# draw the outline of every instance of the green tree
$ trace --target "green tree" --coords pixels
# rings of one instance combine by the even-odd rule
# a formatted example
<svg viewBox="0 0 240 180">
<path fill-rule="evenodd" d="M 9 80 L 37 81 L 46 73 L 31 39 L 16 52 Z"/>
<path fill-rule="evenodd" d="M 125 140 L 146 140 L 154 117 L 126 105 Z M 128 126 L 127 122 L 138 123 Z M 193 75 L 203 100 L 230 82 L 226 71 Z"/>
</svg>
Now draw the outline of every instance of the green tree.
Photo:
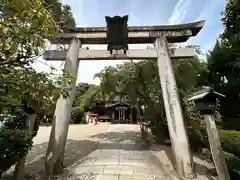
<svg viewBox="0 0 240 180">
<path fill-rule="evenodd" d="M 82 95 L 89 89 L 90 85 L 87 83 L 79 83 L 78 85 L 77 83 L 76 89 L 76 93 L 75 98 L 73 103 L 73 107 L 79 106 L 81 103 Z"/>
<path fill-rule="evenodd" d="M 75 20 L 72 13 L 71 8 L 69 5 L 64 5 L 58 0 L 45 0 L 45 7 L 51 10 L 53 16 L 55 20 L 59 26 L 59 28 L 63 30 L 63 31 L 67 31 L 68 28 L 72 28 L 76 26 Z"/>
<path fill-rule="evenodd" d="M 14 120 L 8 119 L 7 122 L 4 122 L 4 127 L 0 129 L 0 133 L 1 143 L 4 143 L 7 145 L 1 144 L 0 158 L 3 165 L 0 168 L 0 174 L 9 168 L 14 164 L 23 161 L 23 164 L 16 166 L 18 170 L 16 174 L 16 178 L 23 176 L 24 170 L 24 163 L 25 159 L 21 159 L 25 156 L 32 145 L 32 138 L 36 135 L 38 130 L 39 124 L 43 116 L 48 112 L 50 107 L 55 103 L 53 95 L 54 95 L 53 91 L 56 89 L 51 79 L 48 78 L 48 74 L 42 73 L 38 73 L 31 68 L 17 68 L 12 66 L 7 68 L 6 74 L 3 70 L 0 74 L 1 87 L 2 92 L 0 102 L 1 113 L 15 115 L 17 116 Z M 28 121 L 29 113 L 32 114 L 38 115 L 38 118 L 31 119 L 31 123 L 33 124 L 33 128 L 32 133 L 25 129 Z M 13 137 L 13 140 L 6 144 L 7 139 L 9 139 L 9 136 Z M 9 146 L 14 148 L 10 149 L 9 150 Z"/>
<path fill-rule="evenodd" d="M 229 40 L 237 49 L 234 50 L 237 50 L 239 52 L 240 33 L 240 25 L 239 21 L 240 15 L 240 4 L 239 0 L 227 0 L 227 3 L 224 10 L 222 14 L 223 15 L 222 20 L 224 27 L 224 33 L 222 34 L 222 38 L 225 38 Z M 238 56 L 239 54 L 238 52 Z"/>
<path fill-rule="evenodd" d="M 208 58 L 209 78 L 210 82 L 216 89 L 218 91 L 226 95 L 226 98 L 221 100 L 221 106 L 220 111 L 224 118 L 225 122 L 231 119 L 235 118 L 239 118 L 240 110 L 239 112 L 240 102 L 239 96 L 240 94 L 240 79 L 239 75 L 240 69 L 240 49 L 239 43 L 240 33 L 239 35 L 240 25 L 239 15 L 240 9 L 240 4 L 238 0 L 228 0 L 225 9 L 222 14 L 223 16 L 222 20 L 224 27 L 224 31 L 220 38 L 216 43 L 212 51 L 210 51 Z M 231 106 L 228 105 L 231 104 Z"/>
<path fill-rule="evenodd" d="M 104 100 L 104 97 L 102 96 L 101 89 L 98 85 L 89 85 L 89 86 L 88 90 L 84 92 L 85 93 L 80 96 L 79 97 L 78 105 L 81 110 L 84 111 L 88 110 L 91 105 L 97 101 L 102 100 Z"/>
<path fill-rule="evenodd" d="M 28 0 L 4 0 L 0 2 L 0 64 L 1 68 L 0 73 L 1 85 L 0 110 L 6 113 L 29 114 L 30 111 L 38 114 L 40 121 L 42 117 L 53 113 L 48 110 L 52 110 L 56 100 L 56 92 L 64 93 L 62 89 L 58 89 L 48 77 L 49 74 L 42 73 L 38 73 L 31 68 L 32 62 L 41 55 L 45 47 L 45 39 L 51 38 L 59 29 L 58 26 L 63 29 L 60 25 L 62 20 L 71 23 L 75 26 L 75 22 L 72 16 L 70 6 L 64 6 L 58 1 L 48 1 L 47 3 L 43 0 L 38 0 L 34 1 Z M 32 137 L 32 134 L 30 140 L 36 135 L 39 122 L 38 120 L 35 124 L 35 117 L 31 123 L 36 125 Z M 10 162 L 14 163 L 19 160 L 24 163 L 24 159 L 23 157 L 26 153 L 26 151 L 20 157 Z M 18 179 L 22 174 L 24 166 L 17 166 L 20 173 L 17 177 Z M 22 118 L 23 124 L 27 124 L 30 116 L 28 114 L 27 118 Z M 70 80 L 67 77 L 61 85 L 65 85 Z M 26 145 L 25 151 L 32 145 L 31 144 Z M 8 135 L 14 132 L 6 131 Z M 2 134 L 1 133 L 1 138 L 7 137 Z M 26 137 L 19 135 L 19 139 Z M 25 133 L 30 134 L 24 128 Z M 12 141 L 13 145 L 18 141 Z M 16 127 L 19 128 L 16 121 Z M 22 142 L 29 143 L 31 142 L 22 141 Z M 15 154 L 13 150 L 12 154 Z M 5 157 L 4 154 L 0 153 Z"/>
<path fill-rule="evenodd" d="M 224 129 L 239 130 L 240 104 L 240 78 L 239 74 L 240 70 L 240 47 L 239 43 L 240 37 L 240 4 L 239 0 L 228 0 L 225 8 L 222 14 L 223 15 L 222 20 L 224 28 L 224 32 L 219 38 L 214 47 L 212 51 L 209 52 L 208 59 L 209 79 L 210 83 L 214 86 L 217 91 L 226 95 L 226 97 L 220 100 L 220 112 L 223 117 L 223 125 L 222 123 Z M 228 152 L 225 153 L 227 163 L 231 177 L 231 179 L 239 179 L 239 167 L 240 162 L 239 158 L 229 153 L 239 153 L 234 148 L 238 146 L 239 133 L 236 131 L 221 131 L 220 133 L 222 140 L 223 145 L 223 149 Z"/>
<path fill-rule="evenodd" d="M 140 110 L 143 104 L 145 107 L 144 119 L 151 120 L 153 127 L 163 128 L 162 131 L 158 130 L 154 132 L 164 132 L 165 134 L 160 136 L 164 136 L 168 137 L 167 126 L 164 107 L 163 99 L 161 93 L 160 81 L 156 62 L 152 61 L 140 61 L 138 62 L 127 62 L 116 67 L 108 67 L 96 75 L 96 77 L 99 77 L 101 82 L 100 86 L 103 92 L 116 92 L 117 83 L 120 87 L 120 91 L 126 93 L 134 106 L 138 109 L 138 113 L 140 116 Z M 182 106 L 187 106 L 183 100 L 188 94 L 201 86 L 208 83 L 204 78 L 207 74 L 207 69 L 206 63 L 201 63 L 198 58 L 193 58 L 189 59 L 174 59 L 173 66 L 177 83 L 182 101 Z M 185 116 L 191 118 L 187 112 Z"/>
<path fill-rule="evenodd" d="M 17 66 L 25 64 L 37 57 L 43 52 L 45 44 L 45 38 L 49 38 L 56 33 L 57 29 L 55 25 L 55 22 L 51 14 L 44 6 L 42 0 L 31 1 L 29 0 L 4 0 L 0 2 L 0 65 L 9 64 L 17 65 Z"/>
</svg>

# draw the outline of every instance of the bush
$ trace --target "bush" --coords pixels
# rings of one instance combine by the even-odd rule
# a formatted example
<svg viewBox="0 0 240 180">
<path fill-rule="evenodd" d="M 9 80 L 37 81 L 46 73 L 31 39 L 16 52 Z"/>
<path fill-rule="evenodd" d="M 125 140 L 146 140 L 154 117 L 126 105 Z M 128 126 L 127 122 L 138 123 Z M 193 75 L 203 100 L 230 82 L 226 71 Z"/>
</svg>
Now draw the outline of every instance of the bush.
<svg viewBox="0 0 240 180">
<path fill-rule="evenodd" d="M 223 150 L 233 154 L 239 158 L 240 156 L 240 131 L 221 130 L 220 129 L 219 133 L 223 149 Z"/>
<path fill-rule="evenodd" d="M 25 132 L 24 130 L 14 129 L 15 130 L 7 129 L 2 129 L 0 132 L 0 178 L 2 174 L 2 173 L 7 170 L 18 161 L 28 153 L 28 151 L 32 146 L 32 137 L 29 137 Z"/>
<path fill-rule="evenodd" d="M 163 123 L 153 123 L 155 124 L 151 124 L 151 130 L 152 134 L 156 136 L 156 141 L 161 144 L 163 144 L 167 139 L 168 141 L 170 137 L 169 137 L 168 126 Z"/>
<path fill-rule="evenodd" d="M 224 152 L 225 159 L 228 167 L 229 173 L 231 177 L 231 180 L 239 180 L 240 178 L 240 159 L 233 155 L 233 154 L 226 152 Z"/>
<path fill-rule="evenodd" d="M 240 131 L 240 119 L 238 118 L 232 118 L 230 119 L 224 119 L 222 124 L 222 128 L 226 130 L 233 130 Z"/>
<path fill-rule="evenodd" d="M 23 113 L 21 115 L 13 116 L 14 117 L 7 116 L 1 124 L 0 131 L 0 178 L 2 174 L 2 173 L 7 170 L 18 161 L 27 154 L 29 149 L 31 148 L 33 143 L 32 140 L 33 136 L 30 136 L 24 131 L 26 115 L 27 114 Z M 34 131 L 34 135 L 36 134 Z"/>
<path fill-rule="evenodd" d="M 207 148 L 209 147 L 208 145 L 208 141 L 206 136 L 205 135 L 204 131 L 202 129 L 196 130 L 198 129 L 188 128 L 187 131 L 189 139 L 190 146 L 192 150 L 192 151 L 197 152 L 201 151 L 199 150 L 203 148 Z"/>
<path fill-rule="evenodd" d="M 71 117 L 71 122 L 75 124 L 78 124 L 84 121 L 81 120 L 84 118 L 84 111 L 78 107 L 74 107 L 72 110 Z"/>
</svg>

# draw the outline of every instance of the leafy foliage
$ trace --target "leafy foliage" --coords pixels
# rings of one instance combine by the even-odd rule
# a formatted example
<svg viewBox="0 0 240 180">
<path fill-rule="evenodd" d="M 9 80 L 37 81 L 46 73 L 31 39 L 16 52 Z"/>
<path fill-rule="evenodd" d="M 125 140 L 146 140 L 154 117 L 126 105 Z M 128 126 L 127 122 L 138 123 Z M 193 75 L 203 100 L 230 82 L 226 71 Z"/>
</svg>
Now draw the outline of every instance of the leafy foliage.
<svg viewBox="0 0 240 180">
<path fill-rule="evenodd" d="M 0 49 L 0 64 L 10 64 L 21 65 L 26 63 L 34 58 L 39 56 L 43 50 L 45 43 L 45 38 L 49 38 L 57 32 L 57 29 L 55 25 L 55 22 L 50 13 L 44 6 L 42 0 L 31 1 L 27 0 L 4 0 L 0 2 Z"/>
<path fill-rule="evenodd" d="M 0 49 L 0 66 L 1 64 L 0 77 L 1 84 L 0 87 L 1 91 L 0 102 L 0 112 L 6 114 L 15 115 L 16 117 L 12 119 L 6 119 L 3 126 L 0 131 L 1 144 L 0 153 L 1 162 L 0 173 L 2 173 L 26 155 L 32 144 L 32 139 L 37 133 L 39 121 L 35 123 L 33 134 L 30 138 L 25 129 L 25 121 L 29 108 L 34 109 L 39 115 L 48 108 L 48 107 L 52 102 L 51 97 L 52 89 L 54 86 L 52 81 L 47 78 L 48 74 L 38 73 L 30 67 L 32 61 L 41 54 L 44 49 L 45 41 L 44 39 L 50 37 L 56 33 L 57 29 L 55 25 L 55 22 L 50 12 L 44 8 L 42 0 L 38 0 L 33 2 L 28 0 L 5 0 L 0 2 Z"/>
<path fill-rule="evenodd" d="M 220 100 L 220 112 L 223 117 L 223 121 L 222 128 L 226 129 L 219 132 L 221 138 L 223 149 L 228 152 L 225 152 L 227 164 L 232 179 L 239 179 L 240 175 L 239 144 L 239 131 L 229 131 L 234 129 L 239 130 L 239 118 L 240 113 L 239 109 L 240 105 L 240 75 L 239 77 L 240 68 L 239 63 L 240 65 L 240 48 L 239 44 L 240 36 L 240 4 L 239 0 L 227 0 L 226 6 L 222 14 L 223 15 L 222 20 L 224 27 L 224 32 L 216 43 L 213 49 L 209 54 L 208 59 L 209 81 L 215 88 L 219 92 L 226 95 L 226 97 Z"/>
<path fill-rule="evenodd" d="M 229 172 L 230 176 L 231 176 L 231 180 L 238 180 L 240 176 L 240 159 L 232 154 L 227 152 L 224 152 L 225 157 Z"/>
<path fill-rule="evenodd" d="M 222 23 L 223 21 L 224 29 L 223 38 L 225 38 L 229 40 L 232 44 L 238 46 L 238 48 L 237 48 L 239 51 L 239 45 L 237 45 L 240 41 L 240 26 L 239 22 L 240 16 L 240 4 L 239 0 L 228 0 L 225 8 L 223 12 Z"/>
<path fill-rule="evenodd" d="M 24 112 L 20 114 L 13 114 L 15 115 L 14 119 L 9 117 L 5 119 L 3 124 L 0 128 L 0 178 L 2 174 L 2 173 L 7 170 L 24 156 L 26 155 L 28 151 L 32 146 L 32 137 L 29 136 L 24 129 L 25 125 L 24 123 L 27 116 Z"/>
<path fill-rule="evenodd" d="M 2 83 L 2 88 L 5 89 L 5 96 L 1 98 L 4 108 L 19 107 L 25 109 L 29 107 L 33 108 L 37 113 L 41 113 L 48 108 L 48 106 L 55 102 L 52 98 L 52 94 L 55 89 L 53 82 L 48 77 L 48 73 L 38 73 L 31 68 L 12 68 L 8 70 L 8 74 L 0 74 L 0 78 Z"/>
<path fill-rule="evenodd" d="M 238 131 L 234 131 L 222 130 L 219 132 L 222 143 L 222 144 L 224 151 L 234 154 L 236 157 L 240 158 L 240 132 Z"/>
<path fill-rule="evenodd" d="M 101 80 L 100 86 L 103 92 L 111 93 L 112 92 L 123 92 L 127 94 L 131 102 L 138 110 L 140 115 L 141 107 L 143 106 L 145 107 L 144 114 L 143 112 L 144 119 L 151 121 L 152 129 L 153 133 L 160 137 L 158 140 L 163 142 L 169 138 L 165 113 L 163 99 L 161 93 L 160 81 L 156 62 L 152 61 L 141 61 L 137 62 L 127 62 L 116 67 L 107 67 L 95 76 Z M 193 91 L 200 86 L 207 82 L 201 79 L 201 75 L 205 75 L 207 70 L 206 65 L 202 63 L 196 58 L 190 59 L 181 59 L 173 61 L 173 65 L 177 82 L 179 89 L 180 95 L 183 99 L 188 93 Z M 185 106 L 185 111 L 186 123 L 189 124 L 189 128 L 200 128 L 200 125 L 192 127 L 195 122 L 193 121 L 201 121 L 201 118 L 199 118 L 199 114 L 195 114 L 195 116 L 193 119 L 193 113 L 187 112 L 188 106 L 182 100 L 182 106 Z"/>
<path fill-rule="evenodd" d="M 51 11 L 51 13 L 53 16 L 58 25 L 58 26 L 61 30 L 66 31 L 70 28 L 72 28 L 76 26 L 75 20 L 71 11 L 71 7 L 68 5 L 64 5 L 58 0 L 44 0 L 45 2 L 45 7 Z"/>
<path fill-rule="evenodd" d="M 33 61 L 41 55 L 45 47 L 45 39 L 50 38 L 60 29 L 65 30 L 66 26 L 62 27 L 61 24 L 63 21 L 75 27 L 75 22 L 71 12 L 71 8 L 67 5 L 63 5 L 57 0 L 37 0 L 33 1 L 29 0 L 3 0 L 0 3 L 0 79 L 0 113 L 15 115 L 16 117 L 12 119 L 6 119 L 0 125 L 0 175 L 12 165 L 25 156 L 32 145 L 32 139 L 37 133 L 40 122 L 46 117 L 53 116 L 56 101 L 60 91 L 56 86 L 63 85 L 68 85 L 72 79 L 67 76 L 64 80 L 63 84 L 55 83 L 49 78 L 53 74 L 45 73 L 38 73 L 31 67 Z M 31 138 L 26 132 L 25 127 L 25 120 L 30 108 L 38 115 Z"/>
<path fill-rule="evenodd" d="M 79 107 L 75 107 L 72 109 L 71 118 L 71 122 L 75 124 L 84 123 L 83 120 L 84 116 L 84 112 L 83 109 L 82 109 Z"/>
<path fill-rule="evenodd" d="M 240 61 L 239 34 L 239 16 L 240 4 L 238 0 L 228 0 L 225 9 L 223 13 L 223 17 L 222 19 L 224 27 L 224 32 L 220 38 L 216 43 L 215 47 L 210 53 L 208 59 L 210 75 L 209 73 L 210 83 L 215 86 L 216 90 L 226 95 L 226 97 L 221 102 L 221 106 L 220 113 L 223 115 L 224 121 L 228 121 L 228 119 L 239 118 L 239 114 L 240 101 L 239 97 L 240 93 L 240 79 L 239 75 L 240 69 Z M 231 104 L 231 106 L 228 105 Z"/>
<path fill-rule="evenodd" d="M 79 83 L 76 89 L 76 97 L 74 102 L 74 106 L 75 106 L 79 107 L 81 111 L 87 111 L 94 107 L 96 101 L 103 100 L 105 99 L 103 94 L 102 93 L 101 89 L 98 85 L 94 85 L 83 83 L 84 84 Z"/>
</svg>

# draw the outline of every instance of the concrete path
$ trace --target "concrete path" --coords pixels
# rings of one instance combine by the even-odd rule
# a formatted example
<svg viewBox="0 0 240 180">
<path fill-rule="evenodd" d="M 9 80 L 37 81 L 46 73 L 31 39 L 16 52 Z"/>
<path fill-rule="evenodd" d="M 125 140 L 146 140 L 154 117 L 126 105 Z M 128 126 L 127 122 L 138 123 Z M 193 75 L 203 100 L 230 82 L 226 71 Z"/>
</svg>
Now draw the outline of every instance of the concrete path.
<svg viewBox="0 0 240 180">
<path fill-rule="evenodd" d="M 73 170 L 73 175 L 80 180 L 165 180 L 176 179 L 165 173 L 152 153 L 147 148 L 143 143 L 140 138 L 140 129 L 139 125 L 129 125 L 119 124 L 117 125 L 111 125 L 107 132 L 102 136 L 99 144 L 97 149 L 92 152 L 79 161 Z"/>
</svg>

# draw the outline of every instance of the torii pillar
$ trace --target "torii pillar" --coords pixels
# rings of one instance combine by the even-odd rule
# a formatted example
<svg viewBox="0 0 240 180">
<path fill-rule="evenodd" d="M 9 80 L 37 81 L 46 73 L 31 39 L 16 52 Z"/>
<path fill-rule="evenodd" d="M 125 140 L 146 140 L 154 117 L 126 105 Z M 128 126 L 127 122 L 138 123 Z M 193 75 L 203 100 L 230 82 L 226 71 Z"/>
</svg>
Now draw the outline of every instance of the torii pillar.
<svg viewBox="0 0 240 180">
<path fill-rule="evenodd" d="M 64 67 L 64 71 L 68 74 L 73 78 L 69 86 L 64 89 L 68 92 L 68 96 L 64 98 L 61 93 L 57 101 L 56 105 L 55 112 L 53 119 L 51 132 L 47 151 L 46 155 L 45 166 L 45 170 L 46 174 L 61 173 L 63 168 L 63 164 L 64 154 L 66 142 L 68 131 L 69 123 L 71 115 L 73 101 L 75 96 L 76 84 L 77 75 L 78 71 L 79 63 L 78 58 L 79 48 L 81 48 L 81 41 L 77 38 L 73 38 L 70 43 L 66 56 L 65 66 Z"/>
<path fill-rule="evenodd" d="M 194 170 L 193 160 L 190 149 L 187 135 L 184 123 L 184 119 L 177 86 L 171 60 L 169 55 L 168 44 L 167 40 L 164 34 L 160 34 L 158 38 L 157 38 L 155 42 L 155 46 L 158 55 L 157 62 L 160 80 L 166 115 L 171 142 L 172 151 L 175 162 L 175 168 L 177 172 L 178 176 L 192 179 L 196 177 Z"/>
<path fill-rule="evenodd" d="M 135 49 L 125 50 L 124 55 L 119 50 L 115 55 L 105 50 L 91 50 L 79 49 L 81 45 L 80 41 L 85 44 L 105 44 L 108 42 L 107 35 L 107 27 L 81 28 L 74 28 L 68 33 L 62 33 L 58 34 L 50 41 L 55 44 L 59 42 L 67 44 L 71 43 L 67 54 L 62 51 L 49 51 L 44 54 L 44 58 L 50 60 L 64 60 L 67 56 L 65 70 L 74 74 L 76 74 L 78 65 L 77 58 L 80 60 L 97 60 L 138 59 L 157 60 L 158 67 L 167 120 L 171 140 L 171 144 L 175 162 L 175 168 L 177 173 L 180 178 L 187 178 L 192 179 L 196 176 L 185 126 L 174 73 L 173 71 L 171 59 L 193 57 L 195 54 L 191 48 L 174 48 L 168 49 L 168 43 L 184 42 L 188 40 L 189 37 L 197 35 L 204 25 L 204 21 L 200 21 L 192 23 L 177 25 L 155 26 L 144 26 L 128 27 L 127 32 L 127 41 L 129 44 L 152 43 L 155 41 L 155 48 L 151 49 Z M 57 172 L 60 166 L 62 166 L 64 151 L 68 129 L 72 103 L 75 89 L 75 81 L 71 84 L 70 96 L 65 100 L 61 95 L 56 105 L 55 118 L 52 127 L 51 136 L 48 149 L 46 164 L 46 170 L 50 173 Z M 56 128 L 60 126 L 62 128 Z"/>
</svg>

